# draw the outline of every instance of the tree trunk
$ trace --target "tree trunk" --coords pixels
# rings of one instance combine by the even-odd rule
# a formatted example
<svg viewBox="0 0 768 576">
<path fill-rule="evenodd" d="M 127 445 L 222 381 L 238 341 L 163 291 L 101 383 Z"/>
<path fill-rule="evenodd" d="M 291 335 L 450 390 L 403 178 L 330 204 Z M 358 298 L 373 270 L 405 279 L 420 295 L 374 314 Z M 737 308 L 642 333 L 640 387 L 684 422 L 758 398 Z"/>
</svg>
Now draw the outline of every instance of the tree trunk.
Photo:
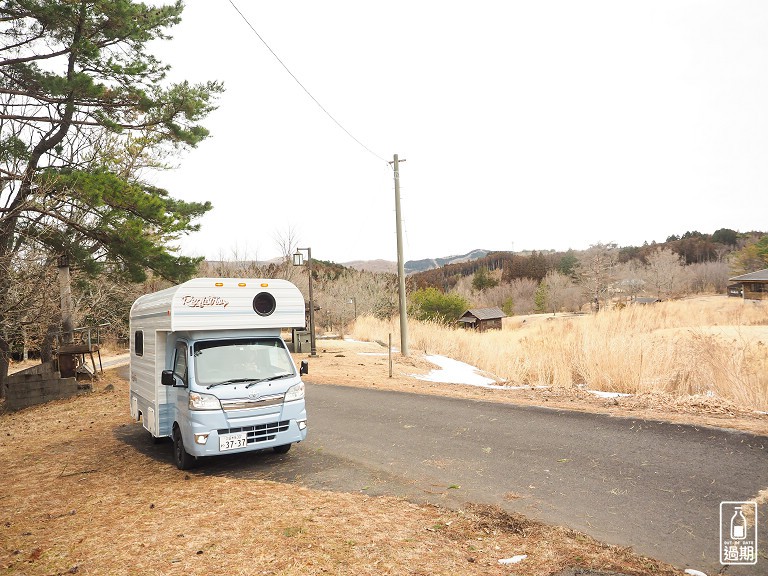
<svg viewBox="0 0 768 576">
<path fill-rule="evenodd" d="M 7 379 L 10 361 L 10 346 L 6 339 L 4 334 L 0 333 L 0 398 L 5 398 L 5 387 Z"/>
<path fill-rule="evenodd" d="M 49 362 L 53 360 L 53 347 L 57 331 L 58 333 L 60 326 L 56 323 L 49 323 L 43 340 L 40 347 L 41 363 Z"/>
<path fill-rule="evenodd" d="M 72 297 L 71 287 L 70 270 L 66 256 L 62 256 L 59 263 L 58 272 L 61 306 L 61 321 L 63 341 L 66 343 L 72 343 L 73 339 L 74 321 L 74 307 Z"/>
</svg>

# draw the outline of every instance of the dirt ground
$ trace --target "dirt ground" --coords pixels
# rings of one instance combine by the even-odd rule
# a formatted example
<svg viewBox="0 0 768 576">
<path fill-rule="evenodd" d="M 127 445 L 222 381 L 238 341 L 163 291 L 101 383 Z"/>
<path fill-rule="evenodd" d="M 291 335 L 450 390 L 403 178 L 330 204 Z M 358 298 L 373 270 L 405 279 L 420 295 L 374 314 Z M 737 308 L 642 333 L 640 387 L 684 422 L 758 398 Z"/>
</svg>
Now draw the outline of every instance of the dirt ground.
<svg viewBox="0 0 768 576">
<path fill-rule="evenodd" d="M 426 394 L 432 394 L 489 401 L 540 406 L 605 414 L 612 416 L 658 420 L 669 422 L 735 429 L 768 436 L 768 414 L 758 413 L 749 408 L 737 406 L 725 400 L 704 396 L 678 398 L 663 394 L 646 394 L 614 398 L 602 398 L 580 388 L 546 388 L 526 387 L 518 390 L 485 388 L 459 383 L 443 383 L 420 380 L 413 375 L 422 376 L 439 368 L 417 353 L 405 358 L 396 353 L 392 356 L 392 377 L 390 377 L 390 360 L 386 346 L 377 343 L 352 341 L 339 339 L 317 339 L 317 358 L 304 354 L 295 355 L 296 361 L 309 360 L 310 372 L 306 380 L 312 383 L 368 387 Z"/>
<path fill-rule="evenodd" d="M 176 469 L 164 451 L 153 450 L 149 435 L 129 418 L 127 383 L 109 370 L 89 394 L 12 413 L 0 413 L 0 574 L 29 575 L 74 574 L 262 574 L 267 575 L 364 574 L 554 576 L 572 568 L 616 572 L 636 576 L 681 574 L 683 570 L 634 554 L 632 549 L 606 545 L 567 528 L 545 525 L 492 507 L 467 505 L 462 511 L 417 505 L 401 499 L 319 491 L 300 486 L 232 476 L 207 474 L 204 466 L 184 473 Z M 559 391 L 551 389 L 498 390 L 424 381 L 414 378 L 436 368 L 422 357 L 394 357 L 390 379 L 388 351 L 379 344 L 320 339 L 317 358 L 297 353 L 296 360 L 310 360 L 309 382 L 321 385 L 339 384 L 527 404 L 740 429 L 768 434 L 768 417 L 701 398 L 683 402 L 662 398 L 599 399 L 582 390 Z M 300 457 L 299 449 L 282 456 L 261 452 L 243 466 L 280 466 L 281 459 Z"/>
</svg>

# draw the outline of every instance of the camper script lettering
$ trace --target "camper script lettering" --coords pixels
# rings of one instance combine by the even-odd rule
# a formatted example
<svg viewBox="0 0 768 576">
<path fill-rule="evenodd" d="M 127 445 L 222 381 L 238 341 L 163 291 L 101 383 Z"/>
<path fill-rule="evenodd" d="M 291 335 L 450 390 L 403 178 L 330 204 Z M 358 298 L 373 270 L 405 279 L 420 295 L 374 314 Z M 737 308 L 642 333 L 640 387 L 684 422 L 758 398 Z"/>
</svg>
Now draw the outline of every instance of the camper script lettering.
<svg viewBox="0 0 768 576">
<path fill-rule="evenodd" d="M 193 296 L 182 296 L 182 302 L 184 306 L 196 308 L 217 307 L 228 307 L 229 301 L 223 298 L 216 296 L 205 296 L 201 297 Z"/>
</svg>

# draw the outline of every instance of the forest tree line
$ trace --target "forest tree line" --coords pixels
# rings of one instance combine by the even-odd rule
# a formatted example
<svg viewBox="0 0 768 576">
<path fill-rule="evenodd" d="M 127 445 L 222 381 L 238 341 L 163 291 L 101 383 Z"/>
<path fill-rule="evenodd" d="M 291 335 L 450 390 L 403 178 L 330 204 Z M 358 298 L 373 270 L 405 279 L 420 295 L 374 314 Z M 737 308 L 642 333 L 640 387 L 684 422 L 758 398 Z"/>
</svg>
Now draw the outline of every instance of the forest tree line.
<svg viewBox="0 0 768 576">
<path fill-rule="evenodd" d="M 451 322 L 469 308 L 500 307 L 508 316 L 538 313 L 593 311 L 603 307 L 629 303 L 640 296 L 665 299 L 700 293 L 725 293 L 730 276 L 768 267 L 768 234 L 757 233 L 737 234 L 734 244 L 714 243 L 709 235 L 696 236 L 698 243 L 711 242 L 713 247 L 709 259 L 688 263 L 684 254 L 675 250 L 682 239 L 676 238 L 664 243 L 625 248 L 612 244 L 597 244 L 584 251 L 515 253 L 492 252 L 484 258 L 415 274 L 407 278 L 408 313 L 415 318 Z M 357 315 L 372 315 L 385 320 L 398 314 L 397 275 L 352 269 L 336 263 L 313 259 L 313 283 L 317 331 L 342 333 Z M 100 332 L 115 344 L 125 344 L 128 334 L 128 310 L 137 296 L 171 286 L 174 282 L 151 273 L 145 281 L 135 282 L 104 267 L 96 276 L 86 268 L 71 271 L 77 326 L 101 326 Z M 23 265 L 25 305 L 10 313 L 15 329 L 6 332 L 17 356 L 25 349 L 47 351 L 53 343 L 51 335 L 61 330 L 59 291 L 55 267 L 33 260 Z M 192 277 L 248 277 L 283 278 L 294 282 L 306 296 L 308 292 L 308 268 L 293 266 L 290 257 L 295 249 L 295 237 L 282 238 L 282 257 L 271 263 L 260 263 L 235 252 L 214 261 L 200 262 Z"/>
</svg>

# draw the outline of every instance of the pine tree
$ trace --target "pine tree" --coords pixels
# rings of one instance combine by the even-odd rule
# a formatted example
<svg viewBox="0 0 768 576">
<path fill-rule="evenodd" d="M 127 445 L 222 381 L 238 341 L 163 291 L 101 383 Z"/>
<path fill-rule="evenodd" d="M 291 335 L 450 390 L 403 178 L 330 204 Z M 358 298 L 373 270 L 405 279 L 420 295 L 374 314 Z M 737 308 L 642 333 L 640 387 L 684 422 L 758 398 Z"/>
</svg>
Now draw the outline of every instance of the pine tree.
<svg viewBox="0 0 768 576">
<path fill-rule="evenodd" d="M 210 203 L 187 203 L 171 198 L 167 192 L 139 181 L 134 170 L 120 170 L 120 160 L 110 155 L 104 145 L 110 138 L 127 148 L 141 142 L 145 158 L 161 150 L 194 146 L 209 135 L 199 123 L 213 108 L 214 97 L 223 89 L 219 83 L 163 85 L 167 67 L 146 51 L 150 42 L 167 38 L 166 29 L 180 21 L 182 1 L 159 7 L 123 0 L 105 2 L 49 0 L 7 0 L 0 5 L 3 32 L 0 50 L 0 382 L 7 373 L 9 345 L 6 337 L 12 303 L 8 300 L 9 286 L 19 255 L 35 251 L 50 261 L 64 255 L 84 269 L 96 272 L 107 263 L 135 279 L 141 279 L 148 268 L 167 278 L 177 279 L 191 273 L 196 260 L 174 255 L 173 239 L 198 227 L 191 222 L 210 208 Z"/>
</svg>

